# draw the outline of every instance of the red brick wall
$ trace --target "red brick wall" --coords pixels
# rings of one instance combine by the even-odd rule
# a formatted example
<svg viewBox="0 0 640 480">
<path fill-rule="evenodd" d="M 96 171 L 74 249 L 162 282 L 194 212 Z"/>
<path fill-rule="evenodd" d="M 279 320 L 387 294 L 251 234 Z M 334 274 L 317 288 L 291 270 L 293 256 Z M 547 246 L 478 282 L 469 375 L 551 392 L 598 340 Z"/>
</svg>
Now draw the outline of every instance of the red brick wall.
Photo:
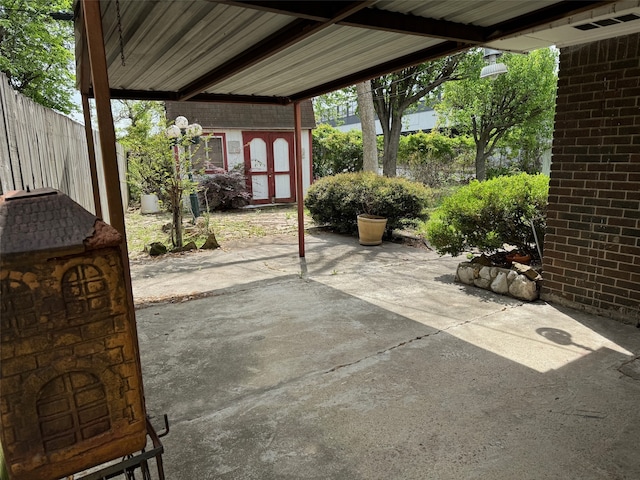
<svg viewBox="0 0 640 480">
<path fill-rule="evenodd" d="M 561 50 L 549 199 L 548 228 L 545 239 L 543 299 L 606 315 L 628 323 L 640 322 L 640 33 L 567 48 Z"/>
</svg>

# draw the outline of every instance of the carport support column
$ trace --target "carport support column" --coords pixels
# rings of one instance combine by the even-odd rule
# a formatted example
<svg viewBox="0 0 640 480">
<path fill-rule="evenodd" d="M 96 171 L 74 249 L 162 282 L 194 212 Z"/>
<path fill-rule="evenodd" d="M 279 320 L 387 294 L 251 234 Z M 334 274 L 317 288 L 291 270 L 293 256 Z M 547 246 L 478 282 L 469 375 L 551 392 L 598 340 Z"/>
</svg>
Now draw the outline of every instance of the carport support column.
<svg viewBox="0 0 640 480">
<path fill-rule="evenodd" d="M 82 94 L 82 103 L 85 125 L 85 131 L 89 160 L 90 172 L 93 192 L 94 204 L 94 212 L 97 217 L 103 218 L 100 194 L 97 170 L 95 149 L 91 118 L 89 102 L 87 95 Z"/>
<path fill-rule="evenodd" d="M 108 202 L 109 222 L 114 228 L 124 236 L 126 235 L 125 228 L 124 212 L 121 193 L 116 148 L 116 140 L 110 101 L 110 95 L 101 16 L 100 2 L 93 0 L 82 0 L 82 4 L 91 71 L 91 75 L 96 106 L 105 182 L 105 188 Z"/>
<path fill-rule="evenodd" d="M 302 139 L 301 116 L 301 106 L 300 102 L 294 102 L 294 121 L 295 125 L 294 129 L 295 161 L 295 173 L 296 195 L 298 219 L 298 231 L 299 253 L 299 257 L 305 257 L 304 222 L 303 186 L 302 157 Z"/>
</svg>

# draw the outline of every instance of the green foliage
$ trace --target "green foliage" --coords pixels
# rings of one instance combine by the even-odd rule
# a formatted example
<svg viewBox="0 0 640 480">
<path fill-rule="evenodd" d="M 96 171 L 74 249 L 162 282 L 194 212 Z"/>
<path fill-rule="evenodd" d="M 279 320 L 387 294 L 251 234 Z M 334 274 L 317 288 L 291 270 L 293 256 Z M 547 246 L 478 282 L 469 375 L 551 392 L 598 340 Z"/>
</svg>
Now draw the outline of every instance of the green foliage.
<svg viewBox="0 0 640 480">
<path fill-rule="evenodd" d="M 382 160 L 384 176 L 396 176 L 397 157 L 402 127 L 402 118 L 404 114 L 414 108 L 421 99 L 426 105 L 433 105 L 437 100 L 443 85 L 451 80 L 458 78 L 459 65 L 465 54 L 459 54 L 433 60 L 422 64 L 405 68 L 394 73 L 382 76 L 371 80 L 375 111 L 380 121 L 384 139 Z"/>
<path fill-rule="evenodd" d="M 507 177 L 499 177 L 483 182 L 473 181 L 468 185 L 460 188 L 451 196 L 444 201 L 431 217 L 426 226 L 428 239 L 440 254 L 450 254 L 456 256 L 473 247 L 485 252 L 492 252 L 502 248 L 504 244 L 517 246 L 520 250 L 531 253 L 535 251 L 535 238 L 529 221 L 533 220 L 540 242 L 544 234 L 549 180 L 544 174 L 530 175 L 524 173 L 519 175 Z"/>
<path fill-rule="evenodd" d="M 425 209 L 431 200 L 431 191 L 421 184 L 398 178 L 382 177 L 370 172 L 357 172 L 340 174 L 318 180 L 310 187 L 305 200 L 305 205 L 316 223 L 330 225 L 342 233 L 355 233 L 357 229 L 357 215 L 365 213 L 387 217 L 387 231 L 400 228 L 415 220 L 423 218 Z"/>
<path fill-rule="evenodd" d="M 171 194 L 175 165 L 175 161 L 169 140 L 164 133 L 166 122 L 163 105 L 157 102 L 143 101 L 120 101 L 120 119 L 128 120 L 129 124 L 120 135 L 119 142 L 125 147 L 127 154 L 127 178 L 130 190 L 130 196 L 133 201 L 139 200 L 141 194 L 156 194 L 167 208 L 171 209 Z"/>
<path fill-rule="evenodd" d="M 357 95 L 354 87 L 348 87 L 343 89 L 338 90 L 321 95 L 313 99 L 313 105 L 316 122 L 319 124 L 330 122 L 338 123 L 348 113 L 354 114 Z"/>
<path fill-rule="evenodd" d="M 248 204 L 251 199 L 251 195 L 248 191 L 243 169 L 239 168 L 228 171 L 221 169 L 217 169 L 212 173 L 205 176 L 200 182 L 198 188 L 201 200 L 201 203 L 205 204 L 210 212 L 217 210 L 222 211 L 240 208 Z"/>
<path fill-rule="evenodd" d="M 354 130 L 347 132 L 343 132 L 326 124 L 320 124 L 312 132 L 313 138 L 312 144 L 313 156 L 313 174 L 315 178 L 346 172 L 353 172 L 362 170 L 363 158 L 362 132 Z"/>
<path fill-rule="evenodd" d="M 468 136 L 461 136 L 451 137 L 435 131 L 428 133 L 421 132 L 401 137 L 399 147 L 398 158 L 401 164 L 405 165 L 408 169 L 412 179 L 422 182 L 431 187 L 437 187 L 465 181 L 468 177 L 473 155 L 473 142 Z"/>
<path fill-rule="evenodd" d="M 175 247 L 182 247 L 183 238 L 182 225 L 183 197 L 196 192 L 197 183 L 191 179 L 192 167 L 191 158 L 200 146 L 192 142 L 196 141 L 184 130 L 180 138 L 172 142 L 165 134 L 167 123 L 163 106 L 159 103 L 147 101 L 121 101 L 122 113 L 121 118 L 127 119 L 130 123 L 120 140 L 128 151 L 128 181 L 134 195 L 142 193 L 156 193 L 162 201 L 165 208 L 173 214 L 172 242 Z"/>
<path fill-rule="evenodd" d="M 72 98 L 75 85 L 73 43 L 73 23 L 69 21 L 54 20 L 49 13 L 63 11 L 72 12 L 72 0 L 0 0 L 0 71 L 6 74 L 10 84 L 16 90 L 42 105 L 67 114 L 75 110 Z"/>
<path fill-rule="evenodd" d="M 532 138 L 547 144 L 551 136 L 555 103 L 555 95 L 557 78 L 556 69 L 557 52 L 550 49 L 541 49 L 526 55 L 505 53 L 498 60 L 507 65 L 508 71 L 494 79 L 479 79 L 480 71 L 485 64 L 482 50 L 477 50 L 466 57 L 464 65 L 465 79 L 454 82 L 448 82 L 445 86 L 442 102 L 436 105 L 436 109 L 446 125 L 472 137 L 477 147 L 476 160 L 476 173 L 479 180 L 485 179 L 485 162 L 499 145 L 505 145 L 508 135 L 515 133 L 516 127 L 521 129 L 520 135 L 513 135 L 507 144 L 513 152 L 532 148 Z M 522 141 L 522 137 L 528 137 L 527 143 Z"/>
</svg>

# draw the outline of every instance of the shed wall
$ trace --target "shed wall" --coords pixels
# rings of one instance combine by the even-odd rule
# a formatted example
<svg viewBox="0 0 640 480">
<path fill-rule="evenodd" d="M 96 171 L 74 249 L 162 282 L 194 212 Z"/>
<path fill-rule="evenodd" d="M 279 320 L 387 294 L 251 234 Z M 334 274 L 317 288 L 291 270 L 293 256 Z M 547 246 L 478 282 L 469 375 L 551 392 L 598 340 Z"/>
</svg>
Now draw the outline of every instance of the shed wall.
<svg viewBox="0 0 640 480">
<path fill-rule="evenodd" d="M 547 234 L 545 238 L 543 299 L 606 315 L 628 323 L 640 322 L 640 33 L 561 49 L 550 188 Z"/>
</svg>

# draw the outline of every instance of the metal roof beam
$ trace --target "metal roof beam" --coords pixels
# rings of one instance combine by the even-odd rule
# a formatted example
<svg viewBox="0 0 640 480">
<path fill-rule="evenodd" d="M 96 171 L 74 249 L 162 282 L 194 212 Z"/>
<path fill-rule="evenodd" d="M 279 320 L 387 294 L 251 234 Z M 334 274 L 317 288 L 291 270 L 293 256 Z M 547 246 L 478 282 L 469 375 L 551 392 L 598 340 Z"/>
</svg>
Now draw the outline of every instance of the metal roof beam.
<svg viewBox="0 0 640 480">
<path fill-rule="evenodd" d="M 385 31 L 390 32 L 450 40 L 477 44 L 485 42 L 485 30 L 481 27 L 453 22 L 375 9 L 366 9 L 355 13 L 339 23 L 339 25 Z"/>
<path fill-rule="evenodd" d="M 389 11 L 372 8 L 364 8 L 336 23 L 339 25 L 436 38 L 473 43 L 481 43 L 485 41 L 485 30 L 480 27 Z M 248 8 L 323 22 L 328 21 L 343 3 L 342 1 L 326 2 L 259 1 L 243 1 L 230 0 L 218 2 L 244 8 Z"/>
<path fill-rule="evenodd" d="M 293 16 L 299 18 L 322 22 L 328 21 L 344 8 L 345 1 L 311 1 L 303 2 L 286 0 L 282 1 L 277 0 L 271 1 L 254 1 L 222 0 L 215 2 L 222 4 L 263 11 L 277 14 Z M 373 3 L 372 1 L 362 2 L 356 2 L 357 3 L 363 4 L 363 8 Z"/>
<path fill-rule="evenodd" d="M 353 85 L 357 83 L 383 75 L 399 71 L 401 69 L 456 53 L 474 46 L 451 41 L 446 41 L 439 44 L 364 70 L 348 75 L 327 83 L 302 91 L 296 93 L 290 96 L 291 101 L 295 102 L 303 100 Z"/>
<path fill-rule="evenodd" d="M 306 19 L 297 19 L 275 33 L 252 46 L 231 60 L 223 64 L 192 82 L 179 91 L 178 96 L 179 101 L 187 100 L 216 84 L 270 57 L 316 33 L 336 23 L 359 10 L 371 4 L 372 1 L 340 3 L 341 9 L 333 15 L 331 19 L 322 22 Z"/>
<path fill-rule="evenodd" d="M 292 103 L 288 97 L 268 96 L 241 95 L 200 93 L 192 97 L 187 101 L 193 101 L 211 103 L 229 103 L 260 104 L 285 105 Z M 177 92 L 169 91 L 128 90 L 111 89 L 110 94 L 112 99 L 131 100 L 170 101 L 180 101 Z M 90 91 L 88 96 L 93 98 L 93 91 Z"/>
</svg>

